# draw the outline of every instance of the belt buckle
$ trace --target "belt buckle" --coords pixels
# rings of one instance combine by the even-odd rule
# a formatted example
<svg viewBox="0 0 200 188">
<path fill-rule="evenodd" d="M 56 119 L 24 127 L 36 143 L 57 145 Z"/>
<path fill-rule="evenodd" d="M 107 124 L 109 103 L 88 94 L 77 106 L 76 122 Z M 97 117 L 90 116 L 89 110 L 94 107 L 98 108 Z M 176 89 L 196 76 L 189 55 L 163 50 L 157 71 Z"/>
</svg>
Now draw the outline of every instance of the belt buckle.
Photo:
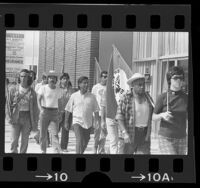
<svg viewBox="0 0 200 188">
<path fill-rule="evenodd" d="M 139 131 L 144 131 L 145 127 L 138 127 Z"/>
</svg>

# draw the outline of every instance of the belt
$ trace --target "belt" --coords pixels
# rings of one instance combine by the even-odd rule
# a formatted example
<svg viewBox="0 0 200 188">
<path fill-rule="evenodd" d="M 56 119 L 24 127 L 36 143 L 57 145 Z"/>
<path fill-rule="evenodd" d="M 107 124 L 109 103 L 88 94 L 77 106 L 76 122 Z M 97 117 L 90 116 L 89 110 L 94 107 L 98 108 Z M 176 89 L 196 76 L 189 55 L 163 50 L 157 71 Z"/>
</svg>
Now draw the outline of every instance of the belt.
<svg viewBox="0 0 200 188">
<path fill-rule="evenodd" d="M 41 107 L 47 110 L 58 110 L 58 108 L 51 108 L 43 107 L 43 106 Z"/>
<path fill-rule="evenodd" d="M 135 127 L 135 129 L 137 129 L 139 131 L 144 131 L 148 128 L 146 127 Z"/>
</svg>

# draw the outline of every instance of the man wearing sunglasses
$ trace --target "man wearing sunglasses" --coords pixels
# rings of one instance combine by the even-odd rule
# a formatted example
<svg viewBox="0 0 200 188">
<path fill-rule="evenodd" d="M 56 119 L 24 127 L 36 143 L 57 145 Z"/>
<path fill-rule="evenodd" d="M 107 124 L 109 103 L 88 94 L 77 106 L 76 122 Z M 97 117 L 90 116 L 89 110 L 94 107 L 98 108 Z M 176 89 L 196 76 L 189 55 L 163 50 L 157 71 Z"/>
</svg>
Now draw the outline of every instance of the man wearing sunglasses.
<svg viewBox="0 0 200 188">
<path fill-rule="evenodd" d="M 182 68 L 178 66 L 173 66 L 169 71 L 166 76 L 167 76 L 167 80 L 169 88 L 168 91 L 160 95 L 157 100 L 155 107 L 153 116 L 153 120 L 156 121 L 161 120 L 158 140 L 159 144 L 160 154 L 169 155 L 187 155 L 187 139 L 186 141 L 187 133 L 186 134 L 187 126 L 187 116 L 188 100 L 188 96 L 184 93 L 182 89 L 184 78 L 184 72 Z"/>
<path fill-rule="evenodd" d="M 101 81 L 92 87 L 92 92 L 96 97 L 99 107 L 101 107 L 100 102 L 103 94 L 106 88 L 107 78 L 107 71 L 102 71 L 100 75 L 101 77 Z M 100 139 L 100 134 L 102 133 L 101 124 L 99 125 L 94 125 L 94 152 L 95 154 L 100 153 L 105 153 L 105 146 L 106 138 Z M 99 117 L 101 118 L 100 111 L 99 113 Z"/>
</svg>

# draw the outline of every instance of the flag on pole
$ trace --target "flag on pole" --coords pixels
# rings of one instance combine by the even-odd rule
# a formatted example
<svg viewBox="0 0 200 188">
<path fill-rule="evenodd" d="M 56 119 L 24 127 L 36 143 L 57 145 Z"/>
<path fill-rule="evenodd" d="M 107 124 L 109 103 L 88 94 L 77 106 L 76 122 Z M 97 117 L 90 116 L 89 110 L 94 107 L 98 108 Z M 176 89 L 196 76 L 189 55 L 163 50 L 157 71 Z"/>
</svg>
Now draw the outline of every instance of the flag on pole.
<svg viewBox="0 0 200 188">
<path fill-rule="evenodd" d="M 112 45 L 113 47 L 113 56 L 114 66 L 114 70 L 119 69 L 120 81 L 119 85 L 121 86 L 119 87 L 125 91 L 129 90 L 129 85 L 128 87 L 127 81 L 133 74 L 130 68 L 118 50 L 114 45 Z"/>
<path fill-rule="evenodd" d="M 118 103 L 121 96 L 124 93 L 128 90 L 129 90 L 129 87 L 127 83 L 128 78 L 130 78 L 131 77 L 133 73 L 117 49 L 113 44 L 113 51 L 111 55 L 110 65 L 109 66 L 108 73 L 108 77 L 106 89 L 107 109 L 107 117 L 113 119 L 115 118 L 117 109 L 117 103 Z"/>
<path fill-rule="evenodd" d="M 95 56 L 95 70 L 94 81 L 94 85 L 100 82 L 99 78 L 100 79 L 101 70 L 102 71 L 100 66 Z"/>
<path fill-rule="evenodd" d="M 116 114 L 117 107 L 117 103 L 115 98 L 115 94 L 113 85 L 114 73 L 114 69 L 113 64 L 114 66 L 113 59 L 113 54 L 111 54 L 111 56 L 108 72 L 108 78 L 106 88 L 106 97 L 107 101 L 106 105 L 107 117 L 108 118 L 114 119 Z"/>
</svg>

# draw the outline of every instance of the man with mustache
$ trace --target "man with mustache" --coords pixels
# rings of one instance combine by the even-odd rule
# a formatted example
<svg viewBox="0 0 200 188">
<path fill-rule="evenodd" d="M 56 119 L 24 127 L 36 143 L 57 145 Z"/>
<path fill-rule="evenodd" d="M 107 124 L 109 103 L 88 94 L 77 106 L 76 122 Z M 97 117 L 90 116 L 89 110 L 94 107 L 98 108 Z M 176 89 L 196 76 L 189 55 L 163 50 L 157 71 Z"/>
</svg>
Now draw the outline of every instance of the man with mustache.
<svg viewBox="0 0 200 188">
<path fill-rule="evenodd" d="M 47 141 L 47 130 L 49 129 L 50 134 L 52 137 L 52 144 L 54 151 L 54 153 L 60 153 L 61 149 L 60 148 L 58 134 L 59 129 L 58 114 L 58 99 L 62 97 L 63 93 L 62 89 L 56 86 L 58 76 L 55 71 L 49 71 L 48 76 L 47 74 L 48 83 L 42 87 L 38 90 L 38 106 L 40 110 L 40 145 L 42 153 L 46 153 Z"/>
<path fill-rule="evenodd" d="M 151 97 L 145 91 L 145 78 L 141 73 L 136 73 L 126 82 L 130 87 L 130 91 L 125 94 L 119 102 L 116 117 L 118 121 L 120 130 L 122 131 L 122 135 L 118 136 L 124 139 L 124 154 L 150 154 L 150 142 L 151 124 L 153 109 L 153 105 Z"/>
</svg>

